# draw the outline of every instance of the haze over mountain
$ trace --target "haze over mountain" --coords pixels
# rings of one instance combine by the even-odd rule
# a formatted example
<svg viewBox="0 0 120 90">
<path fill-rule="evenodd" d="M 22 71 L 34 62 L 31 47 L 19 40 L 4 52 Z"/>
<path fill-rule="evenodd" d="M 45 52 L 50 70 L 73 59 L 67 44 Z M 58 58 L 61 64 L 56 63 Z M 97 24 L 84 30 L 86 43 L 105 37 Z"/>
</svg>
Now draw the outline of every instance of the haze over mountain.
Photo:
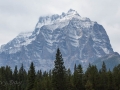
<svg viewBox="0 0 120 90">
<path fill-rule="evenodd" d="M 62 53 L 66 68 L 70 68 L 73 70 L 75 63 L 77 64 L 81 63 L 83 67 L 85 67 L 90 63 L 94 63 L 96 60 L 105 56 L 110 56 L 114 54 L 115 54 L 111 46 L 109 38 L 105 30 L 102 25 L 101 25 L 96 22 L 92 21 L 88 18 L 84 17 L 81 17 L 77 12 L 77 11 L 70 9 L 67 13 L 63 13 L 60 15 L 56 14 L 49 16 L 44 16 L 40 17 L 33 32 L 22 33 L 20 34 L 11 41 L 6 44 L 1 46 L 0 53 L 0 66 L 7 65 L 11 66 L 13 69 L 16 64 L 19 68 L 23 62 L 25 68 L 28 69 L 31 62 L 34 62 L 36 69 L 47 70 L 49 70 L 53 68 L 55 57 L 56 52 L 57 48 L 60 48 L 61 53 Z M 120 57 L 119 53 L 118 56 Z"/>
</svg>

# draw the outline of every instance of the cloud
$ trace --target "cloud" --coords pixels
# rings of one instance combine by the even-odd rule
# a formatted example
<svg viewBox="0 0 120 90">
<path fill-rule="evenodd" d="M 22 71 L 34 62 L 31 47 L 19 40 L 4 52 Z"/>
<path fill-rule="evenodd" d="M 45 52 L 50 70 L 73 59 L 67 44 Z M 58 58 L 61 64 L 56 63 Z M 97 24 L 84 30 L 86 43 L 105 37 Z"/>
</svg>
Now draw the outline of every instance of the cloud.
<svg viewBox="0 0 120 90">
<path fill-rule="evenodd" d="M 0 3 L 0 38 L 3 38 L 4 36 L 4 40 L 2 39 L 0 39 L 0 45 L 7 42 L 12 39 L 21 32 L 33 31 L 38 20 L 40 16 L 48 15 L 53 14 L 60 14 L 63 12 L 67 12 L 70 8 L 74 9 L 83 17 L 87 17 L 91 19 L 92 21 L 96 21 L 104 27 L 106 31 L 109 36 L 112 46 L 114 49 L 114 50 L 119 52 L 120 54 L 120 47 L 119 49 L 120 44 L 119 40 L 120 36 L 120 18 L 120 4 L 119 6 L 120 0 L 80 0 L 17 0 L 19 1 L 13 0 L 1 0 Z M 8 34 L 9 33 L 11 34 Z"/>
</svg>

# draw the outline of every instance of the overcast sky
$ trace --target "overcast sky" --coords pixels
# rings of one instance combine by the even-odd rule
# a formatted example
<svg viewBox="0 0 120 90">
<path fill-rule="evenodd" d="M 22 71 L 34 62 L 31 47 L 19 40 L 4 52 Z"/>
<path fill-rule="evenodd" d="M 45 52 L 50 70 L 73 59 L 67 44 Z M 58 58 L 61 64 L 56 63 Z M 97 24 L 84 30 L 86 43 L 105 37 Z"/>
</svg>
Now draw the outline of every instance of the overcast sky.
<svg viewBox="0 0 120 90">
<path fill-rule="evenodd" d="M 115 51 L 120 53 L 120 0 L 0 0 L 0 45 L 4 44 L 8 42 L 17 36 L 18 34 L 22 32 L 26 32 L 33 31 L 38 20 L 40 16 L 56 14 L 60 14 L 63 12 L 67 12 L 70 8 L 75 10 L 83 17 L 87 17 L 91 19 L 92 21 L 96 21 L 104 27 L 108 35 L 112 46 L 114 50 Z"/>
</svg>

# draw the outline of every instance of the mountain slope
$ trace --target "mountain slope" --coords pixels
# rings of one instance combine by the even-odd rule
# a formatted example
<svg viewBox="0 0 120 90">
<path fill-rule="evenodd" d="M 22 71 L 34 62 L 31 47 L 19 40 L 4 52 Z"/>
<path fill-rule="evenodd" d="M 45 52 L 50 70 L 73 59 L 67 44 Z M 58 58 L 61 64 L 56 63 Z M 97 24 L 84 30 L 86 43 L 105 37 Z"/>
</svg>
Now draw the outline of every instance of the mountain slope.
<svg viewBox="0 0 120 90">
<path fill-rule="evenodd" d="M 94 65 L 96 65 L 99 70 L 102 68 L 103 61 L 104 61 L 108 70 L 110 69 L 111 70 L 115 67 L 113 66 L 118 66 L 116 65 L 120 64 L 120 55 L 116 52 L 111 54 L 110 54 L 103 57 L 97 59 L 97 60 L 92 63 Z"/>
<path fill-rule="evenodd" d="M 27 70 L 29 66 L 29 65 L 32 61 L 35 63 L 36 69 L 48 70 L 52 68 L 54 64 L 53 63 L 55 59 L 56 49 L 59 47 L 62 53 L 65 64 L 67 68 L 69 68 L 73 69 L 75 62 L 76 64 L 80 63 L 84 66 L 88 65 L 89 62 L 94 62 L 97 58 L 102 57 L 105 55 L 113 54 L 113 50 L 111 46 L 110 41 L 106 32 L 102 25 L 100 25 L 96 22 L 92 21 L 88 18 L 84 18 L 80 16 L 77 12 L 77 11 L 70 9 L 67 13 L 63 13 L 60 15 L 55 14 L 55 15 L 50 16 L 40 17 L 38 22 L 36 25 L 35 30 L 31 33 L 17 36 L 17 37 L 5 45 L 2 46 L 0 52 L 0 65 L 9 65 L 12 67 L 17 64 L 19 67 L 22 62 Z"/>
</svg>

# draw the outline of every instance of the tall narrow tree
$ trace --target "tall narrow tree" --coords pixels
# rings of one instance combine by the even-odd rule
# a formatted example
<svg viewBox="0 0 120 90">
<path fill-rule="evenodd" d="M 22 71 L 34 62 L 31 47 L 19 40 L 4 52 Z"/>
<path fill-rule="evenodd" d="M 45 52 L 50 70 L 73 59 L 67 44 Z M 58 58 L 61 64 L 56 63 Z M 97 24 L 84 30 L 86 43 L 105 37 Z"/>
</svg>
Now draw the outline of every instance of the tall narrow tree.
<svg viewBox="0 0 120 90">
<path fill-rule="evenodd" d="M 107 88 L 107 71 L 105 62 L 102 63 L 101 73 L 100 78 L 101 76 L 101 88 L 102 90 L 106 90 Z"/>
<path fill-rule="evenodd" d="M 65 75 L 66 70 L 64 64 L 61 52 L 60 51 L 58 47 L 56 55 L 56 60 L 53 62 L 55 63 L 53 71 L 53 80 L 52 78 L 53 85 L 53 89 L 56 90 L 66 90 L 66 77 L 65 79 L 66 73 Z"/>
<path fill-rule="evenodd" d="M 18 72 L 17 67 L 16 65 L 14 71 L 13 75 L 13 79 L 16 83 L 18 80 Z M 18 90 L 18 85 L 16 84 L 15 83 L 14 88 L 13 90 Z"/>
<path fill-rule="evenodd" d="M 79 90 L 83 90 L 83 73 L 82 66 L 80 64 L 78 65 L 76 70 L 77 74 L 76 76 L 77 76 L 76 89 Z"/>
<path fill-rule="evenodd" d="M 18 75 L 18 82 L 22 83 L 19 85 L 19 90 L 25 90 L 25 89 L 27 85 L 27 73 L 24 68 L 23 64 L 22 64 L 19 70 Z"/>
<path fill-rule="evenodd" d="M 28 72 L 28 85 L 27 90 L 33 90 L 34 89 L 35 77 L 35 68 L 33 62 L 32 62 L 30 66 L 30 68 Z"/>
</svg>

